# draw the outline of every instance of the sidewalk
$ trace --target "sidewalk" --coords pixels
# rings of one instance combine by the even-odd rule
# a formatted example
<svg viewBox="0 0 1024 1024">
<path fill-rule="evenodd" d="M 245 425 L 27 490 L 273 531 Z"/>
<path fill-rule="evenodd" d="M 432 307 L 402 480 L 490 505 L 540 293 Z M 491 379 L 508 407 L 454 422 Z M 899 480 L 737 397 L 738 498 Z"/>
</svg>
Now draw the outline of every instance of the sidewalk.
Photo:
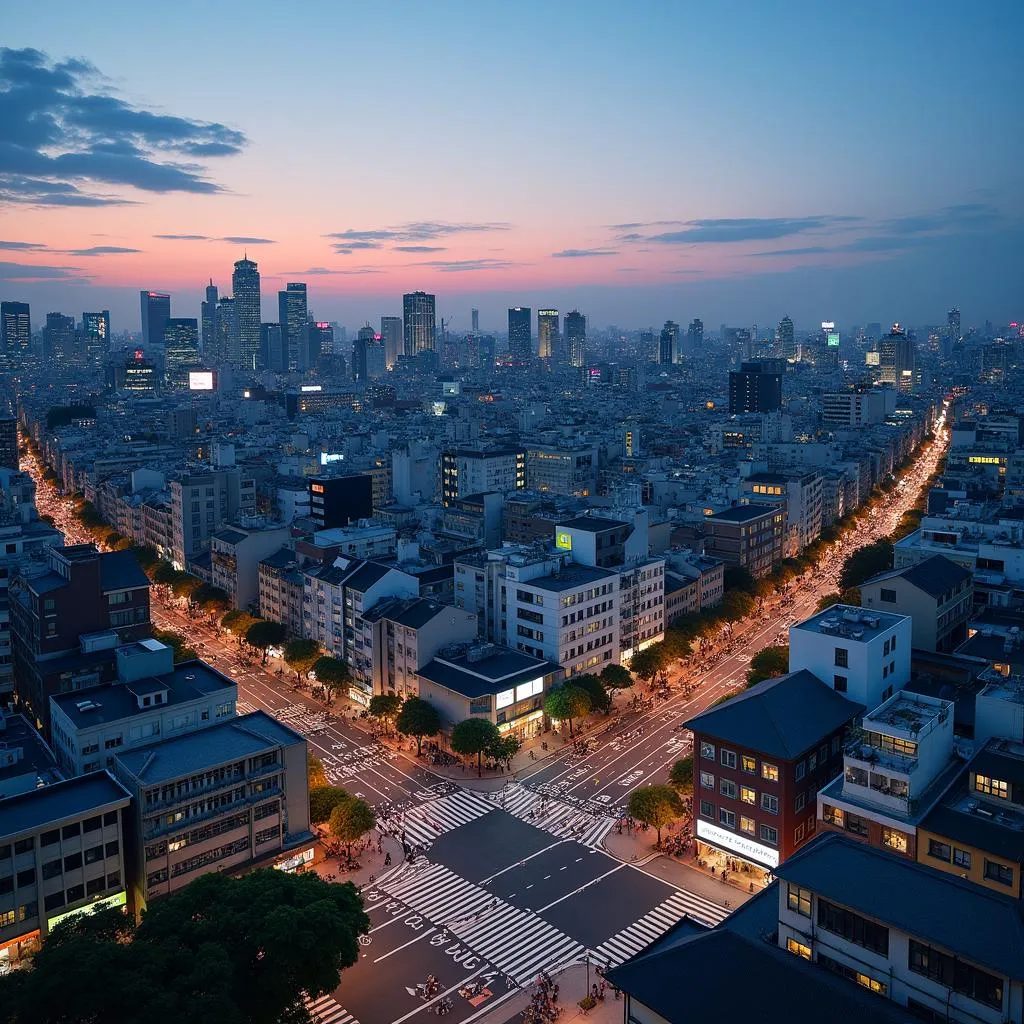
<svg viewBox="0 0 1024 1024">
<path fill-rule="evenodd" d="M 335 883 L 351 882 L 361 889 L 371 885 L 384 874 L 403 863 L 403 852 L 399 841 L 389 834 L 383 835 L 382 852 L 378 854 L 376 848 L 376 831 L 373 831 L 370 849 L 353 855 L 360 866 L 355 870 L 342 870 L 340 858 L 327 858 L 317 863 L 310 869 L 324 879 L 333 874 Z M 392 860 L 391 864 L 385 867 L 384 862 L 386 853 L 390 853 Z M 318 839 L 317 846 L 322 851 L 322 842 Z"/>
<path fill-rule="evenodd" d="M 557 1005 L 562 1008 L 556 1024 L 564 1024 L 586 1020 L 598 1024 L 621 1024 L 624 1016 L 624 1002 L 622 998 L 616 999 L 611 986 L 607 986 L 604 1001 L 598 1001 L 595 1007 L 586 1014 L 577 1004 L 588 992 L 586 965 L 573 965 L 552 977 L 559 986 L 559 997 Z M 534 986 L 531 984 L 518 991 L 515 995 L 478 1020 L 477 1024 L 505 1024 L 512 1021 L 519 1022 L 523 1011 L 529 1007 Z M 591 964 L 589 976 L 591 986 L 600 979 L 595 966 Z"/>
</svg>

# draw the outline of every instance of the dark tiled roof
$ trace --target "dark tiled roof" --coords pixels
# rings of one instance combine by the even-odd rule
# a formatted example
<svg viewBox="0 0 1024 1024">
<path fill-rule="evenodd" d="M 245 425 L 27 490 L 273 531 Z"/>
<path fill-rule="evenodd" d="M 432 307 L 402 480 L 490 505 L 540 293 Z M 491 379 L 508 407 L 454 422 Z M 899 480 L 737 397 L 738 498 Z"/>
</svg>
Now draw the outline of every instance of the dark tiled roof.
<svg viewBox="0 0 1024 1024">
<path fill-rule="evenodd" d="M 247 538 L 247 534 L 241 532 L 227 527 L 216 532 L 213 536 L 216 539 L 236 546 Z"/>
<path fill-rule="evenodd" d="M 820 835 L 781 864 L 775 872 L 778 877 L 798 884 L 832 901 L 1018 981 L 1024 977 L 1024 905 L 1008 897 L 1002 897 L 960 879 L 876 849 L 834 832 Z"/>
<path fill-rule="evenodd" d="M 614 520 L 593 516 L 579 516 L 570 520 L 557 522 L 558 528 L 574 529 L 595 532 L 600 532 L 630 525 L 621 520 Z"/>
<path fill-rule="evenodd" d="M 104 592 L 134 588 L 149 587 L 149 581 L 131 549 L 101 554 L 100 569 L 101 587 Z"/>
<path fill-rule="evenodd" d="M 129 801 L 129 793 L 105 771 L 97 771 L 20 794 L 0 801 L 0 836 L 7 837 L 40 829 L 67 819 L 86 816 L 110 804 Z"/>
<path fill-rule="evenodd" d="M 795 760 L 830 734 L 864 711 L 863 707 L 838 694 L 806 669 L 761 682 L 729 700 L 687 721 L 686 726 L 696 732 L 714 737 L 741 747 L 785 760 Z"/>
<path fill-rule="evenodd" d="M 774 514 L 779 511 L 777 507 L 773 506 L 755 503 L 733 506 L 706 518 L 712 521 L 732 522 L 741 523 L 761 517 L 767 514 Z"/>
<path fill-rule="evenodd" d="M 373 562 L 365 562 L 358 567 L 345 582 L 346 586 L 363 593 L 382 579 L 391 571 L 391 567 Z"/>
<path fill-rule="evenodd" d="M 473 698 L 507 689 L 527 681 L 559 671 L 559 666 L 506 647 L 495 646 L 491 655 L 471 662 L 465 654 L 455 657 L 436 657 L 419 670 L 418 675 L 469 698 Z"/>
<path fill-rule="evenodd" d="M 897 577 L 901 577 L 931 596 L 938 599 L 950 589 L 972 578 L 971 572 L 942 555 L 935 555 L 909 566 L 876 575 L 867 581 L 865 585 L 869 585 Z"/>
</svg>

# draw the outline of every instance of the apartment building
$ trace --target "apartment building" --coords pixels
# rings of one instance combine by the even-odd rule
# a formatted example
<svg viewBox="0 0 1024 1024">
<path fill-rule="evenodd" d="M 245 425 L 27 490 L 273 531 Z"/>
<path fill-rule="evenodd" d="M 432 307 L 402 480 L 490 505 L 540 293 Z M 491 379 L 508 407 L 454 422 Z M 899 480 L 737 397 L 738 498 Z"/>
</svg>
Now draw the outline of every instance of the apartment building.
<svg viewBox="0 0 1024 1024">
<path fill-rule="evenodd" d="M 705 551 L 709 556 L 717 558 L 728 564 L 745 568 L 756 578 L 768 575 L 776 563 L 784 557 L 786 531 L 786 513 L 783 508 L 757 503 L 734 506 L 704 518 L 705 540 Z"/>
<path fill-rule="evenodd" d="M 284 524 L 266 522 L 255 517 L 236 521 L 212 534 L 210 539 L 211 579 L 213 585 L 225 591 L 231 599 L 233 609 L 257 609 L 259 600 L 259 564 L 262 559 L 278 551 L 290 537 L 290 528 Z"/>
<path fill-rule="evenodd" d="M 784 557 L 793 557 L 820 537 L 822 526 L 823 493 L 823 478 L 820 472 L 813 470 L 801 473 L 759 472 L 741 478 L 741 493 L 751 502 L 785 509 L 787 532 Z"/>
<path fill-rule="evenodd" d="M 565 447 L 545 446 L 530 446 L 525 451 L 525 486 L 532 491 L 566 496 L 589 497 L 596 493 L 598 463 L 598 452 L 596 447 L 589 445 L 566 445 Z"/>
<path fill-rule="evenodd" d="M 256 515 L 256 497 L 255 480 L 239 469 L 232 467 L 189 472 L 172 479 L 169 483 L 173 561 L 177 569 L 186 569 L 195 557 L 209 548 L 211 536 L 226 524 L 242 517 Z"/>
<path fill-rule="evenodd" d="M 526 454 L 522 449 L 501 447 L 456 447 L 442 449 L 440 461 L 442 505 L 447 506 L 457 499 L 470 495 L 491 492 L 507 494 L 524 489 L 526 485 Z"/>
<path fill-rule="evenodd" d="M 312 840 L 309 818 L 306 741 L 302 736 L 261 710 L 214 724 L 210 727 L 116 754 L 111 771 L 132 797 L 131 819 L 127 832 L 133 876 L 128 908 L 138 916 L 154 898 L 180 890 L 197 877 L 210 871 L 237 871 L 254 864 L 265 863 L 280 854 Z"/>
<path fill-rule="evenodd" d="M 260 560 L 258 567 L 259 613 L 263 618 L 283 624 L 292 638 L 303 637 L 303 618 L 304 578 L 296 552 L 288 547 L 282 547 L 276 552 Z"/>
<path fill-rule="evenodd" d="M 373 525 L 365 520 L 359 520 L 358 525 L 314 531 L 312 542 L 315 546 L 333 551 L 337 555 L 364 559 L 392 557 L 395 553 L 397 541 L 397 532 L 393 527 Z"/>
</svg>

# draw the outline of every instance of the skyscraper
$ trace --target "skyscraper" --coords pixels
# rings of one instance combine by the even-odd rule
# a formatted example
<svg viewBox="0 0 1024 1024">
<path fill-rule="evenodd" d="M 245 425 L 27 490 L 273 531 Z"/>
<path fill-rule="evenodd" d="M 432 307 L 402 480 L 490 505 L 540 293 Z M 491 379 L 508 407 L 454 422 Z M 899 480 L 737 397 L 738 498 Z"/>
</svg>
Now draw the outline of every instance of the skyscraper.
<svg viewBox="0 0 1024 1024">
<path fill-rule="evenodd" d="M 951 342 L 956 345 L 962 340 L 961 325 L 961 316 L 958 308 L 952 308 L 948 314 L 947 321 Z"/>
<path fill-rule="evenodd" d="M 261 322 L 260 363 L 269 369 L 280 371 L 287 369 L 287 362 L 286 347 L 283 341 L 283 332 L 280 324 L 275 322 Z"/>
<path fill-rule="evenodd" d="M 479 310 L 476 308 L 471 308 L 471 329 L 474 334 L 479 334 Z"/>
<path fill-rule="evenodd" d="M 170 316 L 170 295 L 145 290 L 140 292 L 142 343 L 144 348 L 163 345 L 163 332 L 166 321 Z"/>
<path fill-rule="evenodd" d="M 233 298 L 229 296 L 223 296 L 218 300 L 216 318 L 216 343 L 213 358 L 218 364 L 232 362 L 232 346 L 236 337 L 235 324 L 235 303 Z"/>
<path fill-rule="evenodd" d="M 398 358 L 403 352 L 403 322 L 401 317 L 387 316 L 382 316 L 380 333 L 384 344 L 386 365 L 389 370 L 397 364 Z"/>
<path fill-rule="evenodd" d="M 415 356 L 426 351 L 436 351 L 436 296 L 420 291 L 403 295 L 404 354 L 408 357 Z"/>
<path fill-rule="evenodd" d="M 52 359 L 64 362 L 70 361 L 75 356 L 75 323 L 73 317 L 66 316 L 58 312 L 47 313 L 43 336 L 43 359 Z"/>
<path fill-rule="evenodd" d="M 165 360 L 165 383 L 170 388 L 184 389 L 188 387 L 190 370 L 196 369 L 200 366 L 199 345 L 199 330 L 196 318 L 168 318 L 164 328 Z"/>
<path fill-rule="evenodd" d="M 687 333 L 688 347 L 691 354 L 695 353 L 702 349 L 704 337 L 704 326 L 702 321 L 698 318 L 694 318 L 689 325 Z"/>
<path fill-rule="evenodd" d="M 202 351 L 207 360 L 215 358 L 217 353 L 218 343 L 217 309 L 218 303 L 218 290 L 211 278 L 205 292 L 206 297 L 201 306 L 201 337 Z"/>
<path fill-rule="evenodd" d="M 259 351 L 261 314 L 260 279 L 257 264 L 246 258 L 235 262 L 232 283 L 235 308 L 234 327 L 235 337 L 232 343 L 232 361 L 242 368 L 249 370 L 257 368 L 257 358 Z"/>
<path fill-rule="evenodd" d="M 359 329 L 352 350 L 352 378 L 357 381 L 364 381 L 368 380 L 367 347 L 375 341 L 375 333 L 372 327 L 367 323 L 364 327 Z"/>
<path fill-rule="evenodd" d="M 909 393 L 913 390 L 916 356 L 915 343 L 901 327 L 899 323 L 894 323 L 888 335 L 879 340 L 879 349 L 880 381 L 894 386 L 903 393 Z"/>
<path fill-rule="evenodd" d="M 795 359 L 796 355 L 796 348 L 794 332 L 794 325 L 792 320 L 787 314 L 779 322 L 777 330 L 781 356 L 787 359 Z"/>
<path fill-rule="evenodd" d="M 678 342 L 680 329 L 678 324 L 670 320 L 665 322 L 660 334 L 659 343 L 659 363 L 663 365 L 673 364 L 678 361 Z"/>
<path fill-rule="evenodd" d="M 82 312 L 82 332 L 84 337 L 85 353 L 91 363 L 100 363 L 109 352 L 110 336 L 110 314 L 108 309 L 98 312 Z"/>
<path fill-rule="evenodd" d="M 291 282 L 286 285 L 286 290 L 278 292 L 279 314 L 283 350 L 286 354 L 286 358 L 280 367 L 273 367 L 293 372 L 298 369 L 302 360 L 302 346 L 308 319 L 308 300 L 306 283 Z"/>
<path fill-rule="evenodd" d="M 531 308 L 527 307 L 514 307 L 508 309 L 508 347 L 509 355 L 518 362 L 529 362 L 532 358 Z"/>
<path fill-rule="evenodd" d="M 538 314 L 538 354 L 540 358 L 549 359 L 555 355 L 559 342 L 559 311 L 555 309 L 539 309 Z"/>
<path fill-rule="evenodd" d="M 761 362 L 742 362 L 740 371 L 729 371 L 729 411 L 731 415 L 746 413 L 761 413 L 777 411 L 781 408 L 782 392 L 782 376 L 774 359 Z"/>
<path fill-rule="evenodd" d="M 586 317 L 575 309 L 565 316 L 565 329 L 566 347 L 570 365 L 574 367 L 583 367 L 585 359 L 586 335 Z"/>
<path fill-rule="evenodd" d="M 13 301 L 0 302 L 0 348 L 8 355 L 26 354 L 31 349 L 31 331 L 30 308 L 28 303 Z"/>
<path fill-rule="evenodd" d="M 316 366 L 321 354 L 331 354 L 338 355 L 343 365 L 345 359 L 334 350 L 336 341 L 334 328 L 331 322 L 306 321 L 305 330 L 306 344 L 302 353 L 305 368 L 312 368 Z"/>
</svg>

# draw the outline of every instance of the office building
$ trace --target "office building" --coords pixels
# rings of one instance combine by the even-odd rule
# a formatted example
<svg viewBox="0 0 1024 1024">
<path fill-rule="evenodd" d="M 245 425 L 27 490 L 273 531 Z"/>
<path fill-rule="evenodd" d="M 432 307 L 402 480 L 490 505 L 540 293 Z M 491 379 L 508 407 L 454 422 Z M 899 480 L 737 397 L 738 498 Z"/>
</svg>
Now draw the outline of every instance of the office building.
<svg viewBox="0 0 1024 1024">
<path fill-rule="evenodd" d="M 223 363 L 231 364 L 237 360 L 237 353 L 233 347 L 237 340 L 237 332 L 235 328 L 235 319 L 236 311 L 234 297 L 225 296 L 218 299 L 216 318 L 215 322 L 217 342 L 214 358 L 218 364 Z"/>
<path fill-rule="evenodd" d="M 881 383 L 893 385 L 902 393 L 909 393 L 913 390 L 916 348 L 915 343 L 897 323 L 893 325 L 888 335 L 880 340 L 878 345 L 880 373 L 879 379 Z"/>
<path fill-rule="evenodd" d="M 46 315 L 45 326 L 43 330 L 43 359 L 52 359 L 59 362 L 68 362 L 74 359 L 76 352 L 76 335 L 74 318 L 57 312 L 51 312 Z"/>
<path fill-rule="evenodd" d="M 797 353 L 794 332 L 794 325 L 792 319 L 787 315 L 780 320 L 777 329 L 777 335 L 779 354 L 788 360 L 795 360 Z"/>
<path fill-rule="evenodd" d="M 235 313 L 233 321 L 234 337 L 232 345 L 232 357 L 237 367 L 248 370 L 256 369 L 259 350 L 261 314 L 260 277 L 257 264 L 246 258 L 235 262 L 232 280 Z"/>
<path fill-rule="evenodd" d="M 475 308 L 471 308 L 471 327 L 472 333 L 477 334 L 479 333 L 479 310 Z"/>
<path fill-rule="evenodd" d="M 306 347 L 300 346 L 300 369 L 311 369 L 316 368 L 321 355 L 333 355 L 336 361 L 340 361 L 339 368 L 339 376 L 345 376 L 345 365 L 344 356 L 335 351 L 336 341 L 343 344 L 343 338 L 336 339 L 333 323 L 321 321 L 308 321 L 305 330 Z M 340 333 L 344 335 L 344 327 Z"/>
<path fill-rule="evenodd" d="M 188 388 L 190 371 L 197 369 L 201 366 L 199 350 L 199 328 L 196 318 L 168 318 L 165 323 L 163 339 L 165 356 L 165 383 L 168 388 L 183 390 Z"/>
<path fill-rule="evenodd" d="M 816 469 L 804 472 L 797 471 L 752 473 L 740 476 L 741 494 L 745 499 L 761 504 L 785 508 L 787 532 L 784 548 L 786 557 L 795 557 L 820 537 L 823 523 L 823 474 Z"/>
<path fill-rule="evenodd" d="M 27 354 L 31 348 L 31 320 L 29 303 L 13 301 L 0 302 L 0 350 L 9 355 Z"/>
<path fill-rule="evenodd" d="M 496 492 L 507 495 L 514 491 L 524 489 L 526 481 L 525 452 L 517 448 L 476 448 L 460 447 L 444 449 L 441 454 L 441 488 L 442 504 L 446 507 L 457 499 L 470 495 Z"/>
<path fill-rule="evenodd" d="M 950 337 L 953 344 L 958 344 L 962 341 L 961 316 L 959 308 L 954 308 L 949 311 L 947 318 L 947 324 Z"/>
<path fill-rule="evenodd" d="M 596 445 L 576 444 L 563 446 L 531 446 L 526 449 L 526 486 L 528 490 L 572 497 L 588 497 L 596 493 L 598 460 L 598 451 Z"/>
<path fill-rule="evenodd" d="M 217 320 L 218 308 L 218 289 L 213 283 L 211 278 L 205 290 L 205 298 L 201 305 L 201 346 L 204 359 L 212 364 L 218 360 L 219 354 L 219 336 Z"/>
<path fill-rule="evenodd" d="M 255 480 L 234 467 L 184 473 L 169 481 L 172 540 L 172 560 L 177 567 L 184 570 L 194 558 L 209 548 L 211 536 L 229 522 L 242 517 L 256 515 Z"/>
<path fill-rule="evenodd" d="M 531 317 L 531 309 L 527 307 L 514 307 L 508 309 L 508 348 L 509 356 L 514 360 L 521 363 L 529 363 L 533 357 Z"/>
<path fill-rule="evenodd" d="M 310 478 L 309 484 L 310 498 L 310 518 L 319 530 L 346 526 L 361 519 L 368 519 L 373 516 L 372 479 L 368 474 L 354 474 L 343 476 L 319 476 Z"/>
<path fill-rule="evenodd" d="M 229 719 L 197 731 L 117 754 L 111 771 L 132 796 L 131 821 L 128 831 L 133 863 L 138 865 L 130 896 L 130 911 L 139 916 L 153 899 L 179 890 L 201 875 L 213 871 L 233 872 L 258 863 L 267 864 L 282 852 L 314 843 L 309 824 L 307 746 L 303 736 L 260 710 L 250 714 Z"/>
<path fill-rule="evenodd" d="M 120 389 L 130 394 L 145 397 L 153 396 L 157 392 L 159 383 L 157 367 L 154 361 L 146 357 L 141 347 L 126 358 L 120 370 L 119 379 Z"/>
<path fill-rule="evenodd" d="M 731 507 L 704 519 L 705 537 L 705 554 L 730 564 L 746 568 L 756 579 L 768 575 L 776 563 L 784 557 L 786 529 L 786 513 L 784 509 L 757 503 Z"/>
<path fill-rule="evenodd" d="M 856 428 L 881 423 L 885 419 L 886 409 L 886 394 L 878 389 L 866 392 L 855 391 L 826 392 L 821 397 L 822 413 L 822 424 L 827 427 Z"/>
<path fill-rule="evenodd" d="M 538 356 L 543 359 L 550 359 L 554 357 L 560 344 L 559 327 L 559 311 L 555 309 L 538 309 Z"/>
<path fill-rule="evenodd" d="M 414 357 L 423 352 L 434 352 L 436 348 L 436 296 L 420 291 L 403 295 L 403 323 L 404 353 L 406 357 Z"/>
<path fill-rule="evenodd" d="M 678 350 L 679 330 L 679 325 L 670 320 L 665 322 L 660 334 L 658 360 L 660 364 L 665 365 L 677 363 L 679 354 Z"/>
<path fill-rule="evenodd" d="M 357 332 L 357 336 L 353 343 L 352 352 L 352 379 L 358 381 L 368 381 L 367 347 L 375 341 L 375 333 L 371 325 L 367 324 Z"/>
<path fill-rule="evenodd" d="M 696 318 L 691 321 L 688 327 L 687 334 L 687 340 L 689 352 L 693 355 L 699 353 L 703 347 L 704 335 L 704 327 L 703 323 L 700 319 Z"/>
<path fill-rule="evenodd" d="M 582 368 L 585 361 L 586 337 L 586 317 L 578 311 L 574 309 L 565 316 L 565 352 L 571 366 Z"/>
<path fill-rule="evenodd" d="M 308 316 L 307 284 L 299 282 L 288 282 L 285 290 L 278 292 L 279 320 L 282 350 L 271 363 L 272 368 L 293 372 L 309 364 L 304 358 L 302 351 Z"/>
<path fill-rule="evenodd" d="M 260 324 L 260 365 L 267 369 L 283 372 L 287 372 L 287 349 L 284 343 L 281 324 L 276 322 L 265 322 Z"/>
<path fill-rule="evenodd" d="M 770 363 L 754 362 L 742 362 L 740 371 L 729 371 L 729 411 L 731 415 L 750 413 L 778 412 L 781 408 L 782 396 L 782 375 Z"/>
<path fill-rule="evenodd" d="M 109 353 L 111 337 L 109 309 L 98 312 L 82 312 L 82 331 L 86 357 L 93 364 L 100 364 Z"/>
<path fill-rule="evenodd" d="M 403 318 L 391 316 L 381 316 L 380 334 L 384 345 L 386 367 L 389 371 L 394 368 L 398 361 L 399 356 L 403 353 Z"/>
<path fill-rule="evenodd" d="M 7 469 L 17 472 L 20 466 L 18 428 L 18 420 L 13 417 L 0 417 L 0 469 Z"/>
<path fill-rule="evenodd" d="M 147 350 L 162 344 L 165 324 L 170 315 L 170 295 L 145 290 L 140 292 L 142 343 L 143 348 Z"/>
</svg>

